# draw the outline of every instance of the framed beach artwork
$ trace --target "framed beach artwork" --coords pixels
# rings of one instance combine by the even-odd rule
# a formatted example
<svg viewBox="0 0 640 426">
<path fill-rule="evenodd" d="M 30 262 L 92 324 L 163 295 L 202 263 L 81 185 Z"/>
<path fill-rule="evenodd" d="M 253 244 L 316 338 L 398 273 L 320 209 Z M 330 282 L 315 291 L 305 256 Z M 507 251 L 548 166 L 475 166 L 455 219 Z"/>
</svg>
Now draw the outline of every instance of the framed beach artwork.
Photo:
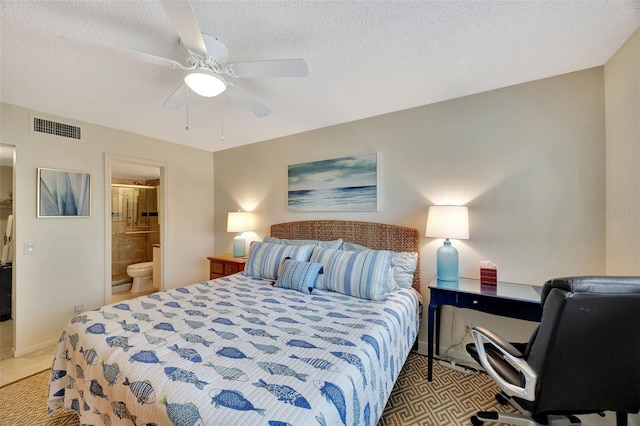
<svg viewBox="0 0 640 426">
<path fill-rule="evenodd" d="M 288 212 L 351 211 L 377 211 L 379 206 L 378 159 L 378 153 L 366 154 L 288 165 Z"/>
<path fill-rule="evenodd" d="M 37 207 L 37 217 L 42 218 L 65 217 L 90 217 L 90 174 L 81 172 L 54 169 L 38 168 Z"/>
</svg>

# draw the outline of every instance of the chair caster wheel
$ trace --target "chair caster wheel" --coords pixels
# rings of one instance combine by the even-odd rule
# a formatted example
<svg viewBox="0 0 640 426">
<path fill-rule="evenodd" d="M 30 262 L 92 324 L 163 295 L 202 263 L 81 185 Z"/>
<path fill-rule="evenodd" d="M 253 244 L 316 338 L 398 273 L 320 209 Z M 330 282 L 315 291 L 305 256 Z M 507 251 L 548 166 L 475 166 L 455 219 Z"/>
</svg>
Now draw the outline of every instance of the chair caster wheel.
<svg viewBox="0 0 640 426">
<path fill-rule="evenodd" d="M 484 422 L 480 420 L 477 416 L 472 416 L 470 420 L 471 420 L 471 424 L 474 426 L 481 426 L 485 423 Z"/>
<path fill-rule="evenodd" d="M 495 397 L 496 401 L 501 405 L 508 405 L 510 404 L 508 400 L 503 394 L 499 393 L 495 395 Z"/>
</svg>

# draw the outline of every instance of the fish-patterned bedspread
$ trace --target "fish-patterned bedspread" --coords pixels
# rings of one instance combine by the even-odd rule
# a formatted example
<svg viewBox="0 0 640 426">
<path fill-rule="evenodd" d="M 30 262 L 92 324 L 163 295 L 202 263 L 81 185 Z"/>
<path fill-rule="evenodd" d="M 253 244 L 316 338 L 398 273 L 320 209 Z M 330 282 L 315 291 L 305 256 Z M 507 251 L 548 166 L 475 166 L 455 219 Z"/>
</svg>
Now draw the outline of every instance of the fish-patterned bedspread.
<svg viewBox="0 0 640 426">
<path fill-rule="evenodd" d="M 417 336 L 419 296 L 413 289 L 399 290 L 390 294 L 387 301 L 381 302 L 356 298 L 317 289 L 311 294 L 273 287 L 274 282 L 239 274 L 144 296 L 77 315 L 67 325 L 60 338 L 53 363 L 48 392 L 48 414 L 62 407 L 76 411 L 82 424 L 233 425 L 375 425 L 383 411 L 396 379 Z"/>
</svg>

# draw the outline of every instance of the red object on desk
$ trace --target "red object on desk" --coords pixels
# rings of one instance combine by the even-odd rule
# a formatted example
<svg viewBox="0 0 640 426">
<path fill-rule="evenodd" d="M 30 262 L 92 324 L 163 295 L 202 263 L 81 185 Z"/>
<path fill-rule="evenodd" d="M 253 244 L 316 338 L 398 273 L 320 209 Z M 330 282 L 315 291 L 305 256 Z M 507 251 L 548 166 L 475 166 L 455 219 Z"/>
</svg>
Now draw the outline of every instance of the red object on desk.
<svg viewBox="0 0 640 426">
<path fill-rule="evenodd" d="M 481 284 L 486 285 L 497 285 L 497 269 L 493 268 L 480 268 L 480 280 Z"/>
<path fill-rule="evenodd" d="M 480 286 L 480 290 L 481 294 L 486 295 L 497 295 L 497 285 L 495 284 L 481 284 Z"/>
</svg>

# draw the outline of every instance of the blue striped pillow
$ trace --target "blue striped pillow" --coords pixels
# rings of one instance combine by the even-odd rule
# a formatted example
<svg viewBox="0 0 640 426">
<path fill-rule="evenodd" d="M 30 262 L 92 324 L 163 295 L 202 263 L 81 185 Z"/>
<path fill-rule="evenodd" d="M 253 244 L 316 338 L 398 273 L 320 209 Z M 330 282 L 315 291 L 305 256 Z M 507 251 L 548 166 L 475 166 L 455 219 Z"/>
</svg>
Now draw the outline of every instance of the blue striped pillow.
<svg viewBox="0 0 640 426">
<path fill-rule="evenodd" d="M 275 286 L 278 287 L 292 289 L 302 292 L 308 291 L 310 294 L 314 286 L 318 275 L 323 273 L 323 266 L 318 263 L 296 261 L 290 258 L 286 258 L 282 263 Z"/>
<path fill-rule="evenodd" d="M 393 252 L 392 263 L 392 274 L 395 285 L 392 287 L 405 288 L 411 288 L 413 284 L 413 279 L 417 266 L 418 252 Z M 370 250 L 367 247 L 348 242 L 344 242 L 341 250 L 352 251 L 359 251 Z"/>
<path fill-rule="evenodd" d="M 329 290 L 356 297 L 373 300 L 385 300 L 389 291 L 394 287 L 391 280 L 391 263 L 394 252 L 383 250 L 368 250 L 357 252 L 334 249 L 325 249 L 314 247 L 310 261 L 322 264 L 325 272 L 316 280 L 316 288 Z"/>
<path fill-rule="evenodd" d="M 312 245 L 293 246 L 258 242 L 259 241 L 253 241 L 250 246 L 249 254 L 244 271 L 246 275 L 275 280 L 278 278 L 278 272 L 280 265 L 285 258 L 290 257 L 295 260 L 302 261 L 308 261 L 312 250 L 314 246 Z"/>
</svg>

